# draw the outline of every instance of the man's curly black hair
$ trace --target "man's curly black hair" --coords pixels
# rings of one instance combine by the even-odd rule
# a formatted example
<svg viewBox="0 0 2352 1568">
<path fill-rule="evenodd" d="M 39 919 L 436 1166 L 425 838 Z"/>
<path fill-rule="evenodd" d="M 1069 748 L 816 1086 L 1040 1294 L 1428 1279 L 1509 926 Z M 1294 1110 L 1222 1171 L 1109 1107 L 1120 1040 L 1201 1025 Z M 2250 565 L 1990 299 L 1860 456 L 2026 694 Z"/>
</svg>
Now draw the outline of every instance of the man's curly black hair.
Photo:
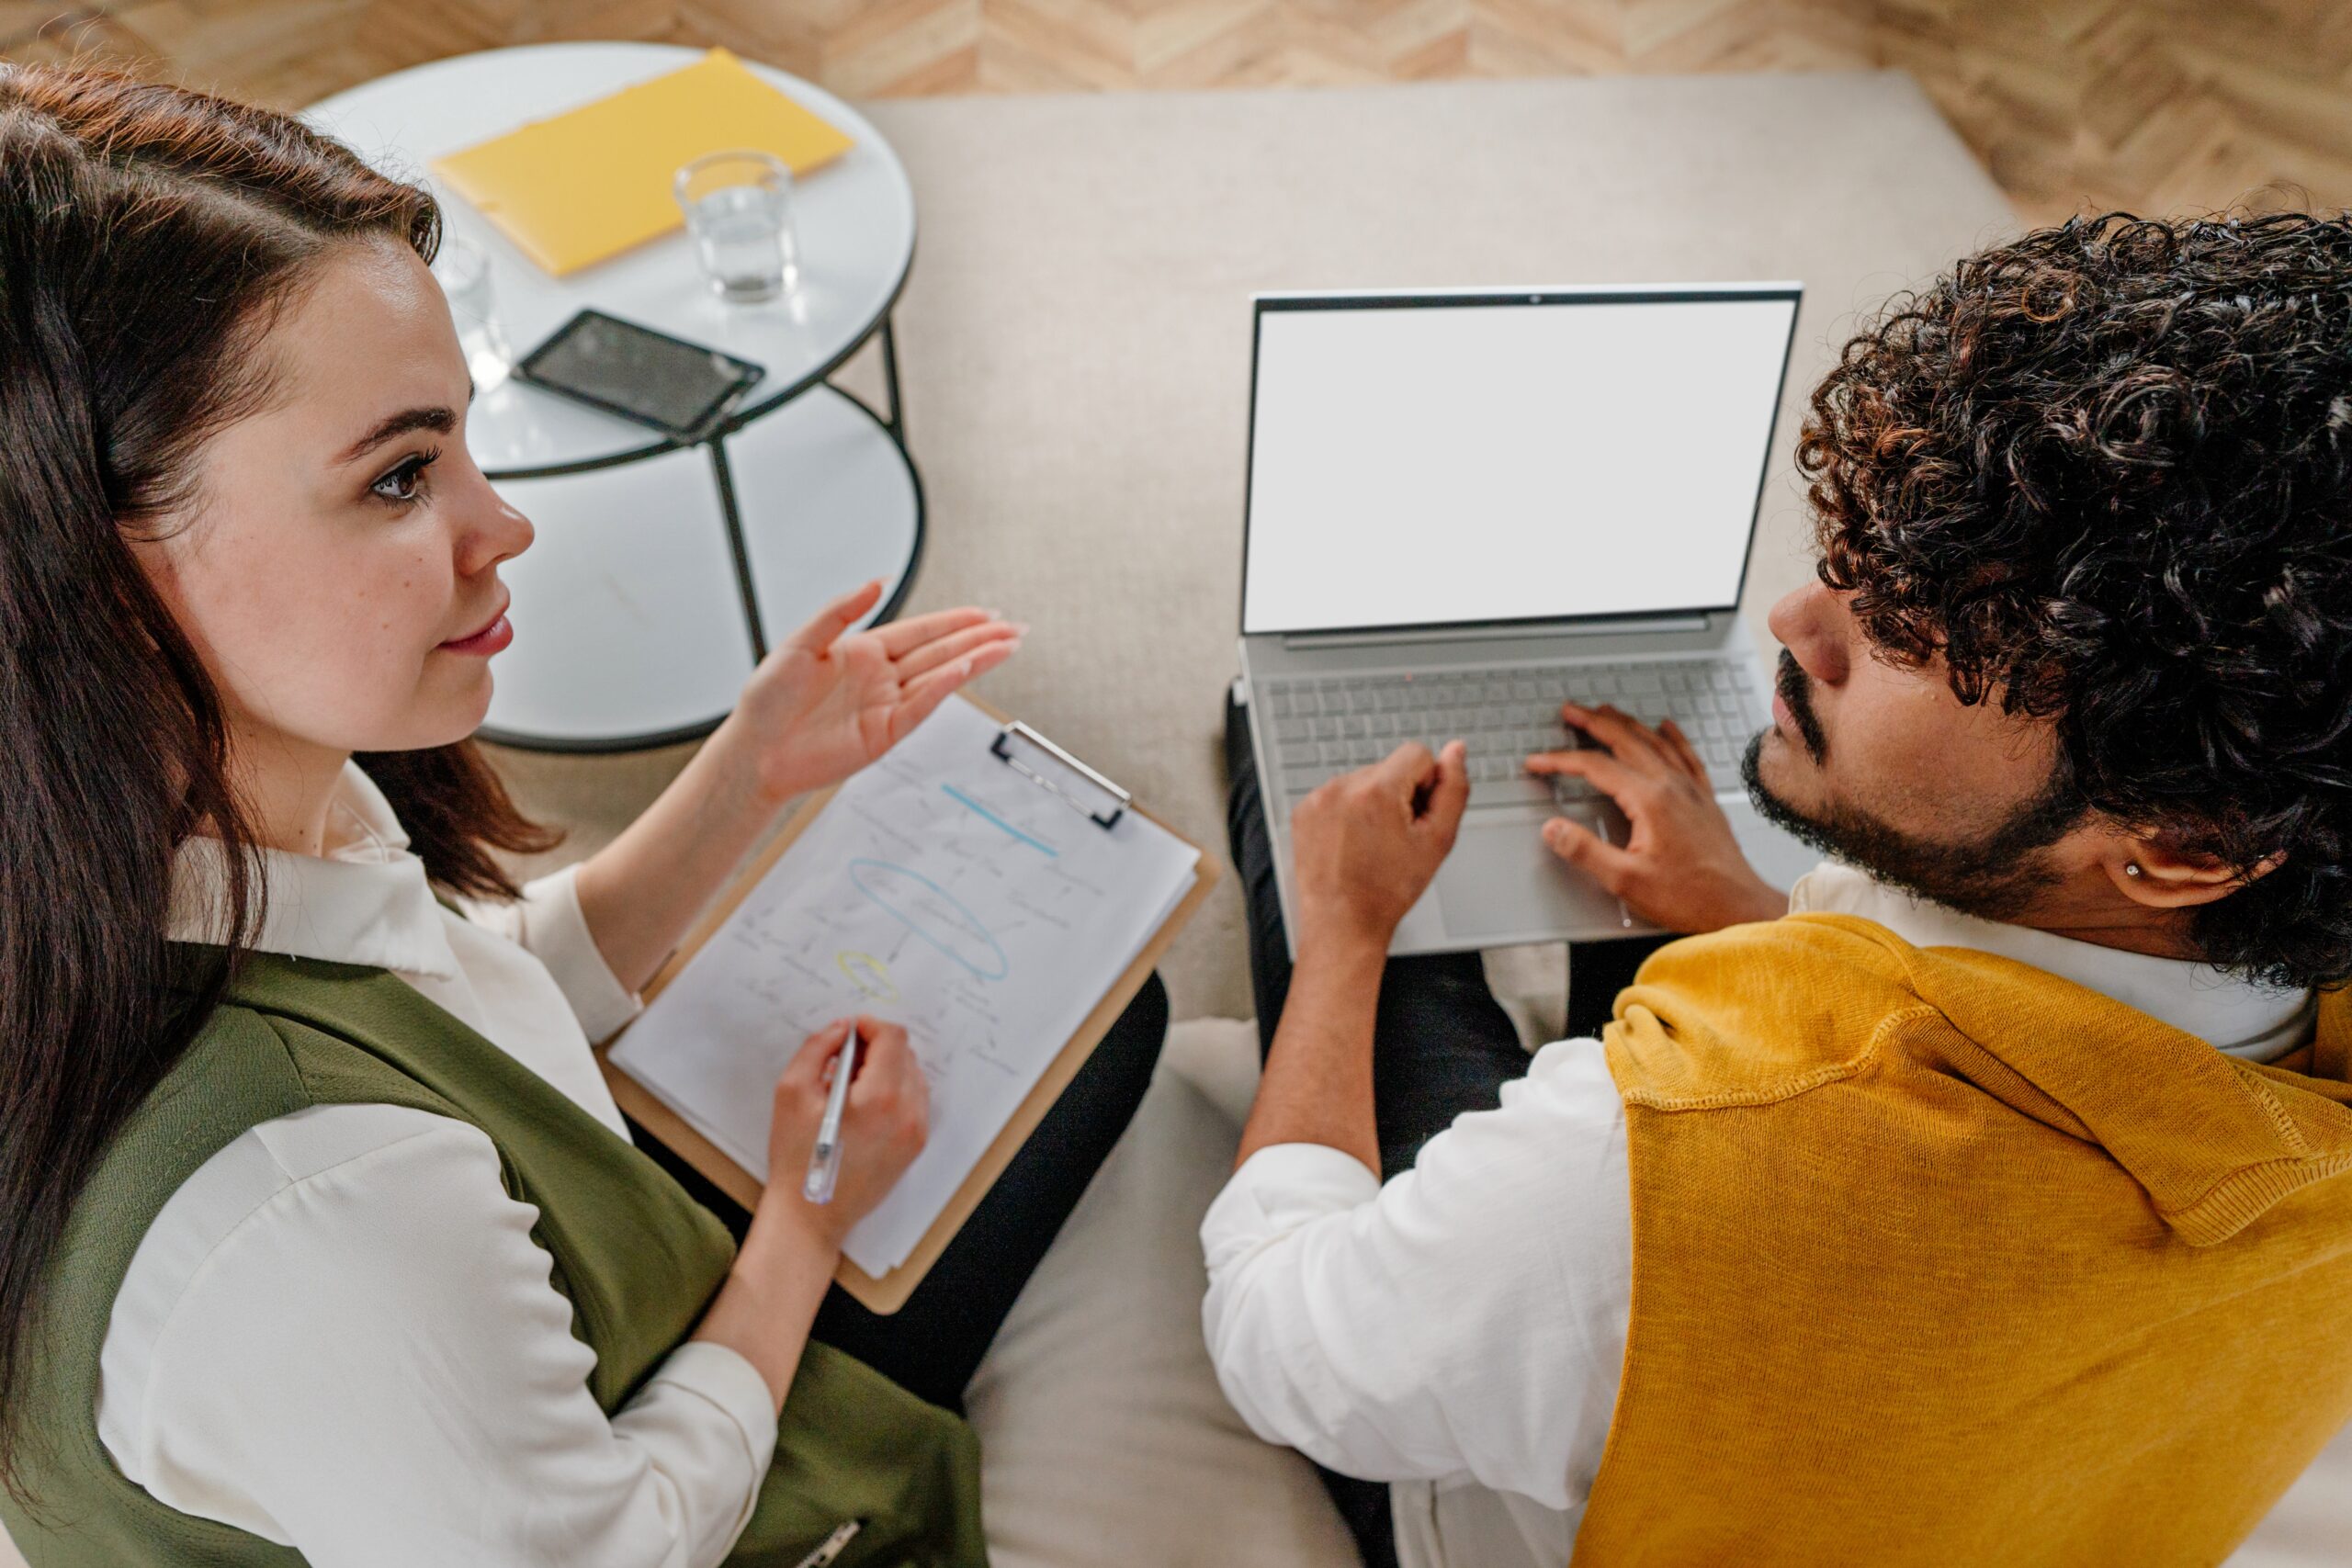
<svg viewBox="0 0 2352 1568">
<path fill-rule="evenodd" d="M 2280 856 L 2273 870 L 2194 915 L 2188 935 L 2209 962 L 2266 982 L 2328 986 L 2352 980 L 2352 221 L 2303 215 L 2165 220 L 2110 214 L 2043 230 L 1968 258 L 1926 290 L 1898 297 L 1850 344 L 1813 398 L 1798 454 L 1816 517 L 1823 581 L 1844 592 L 1879 654 L 1915 666 L 1941 654 L 1957 695 L 2055 721 L 2064 771 L 2088 808 L 2246 872 Z"/>
</svg>

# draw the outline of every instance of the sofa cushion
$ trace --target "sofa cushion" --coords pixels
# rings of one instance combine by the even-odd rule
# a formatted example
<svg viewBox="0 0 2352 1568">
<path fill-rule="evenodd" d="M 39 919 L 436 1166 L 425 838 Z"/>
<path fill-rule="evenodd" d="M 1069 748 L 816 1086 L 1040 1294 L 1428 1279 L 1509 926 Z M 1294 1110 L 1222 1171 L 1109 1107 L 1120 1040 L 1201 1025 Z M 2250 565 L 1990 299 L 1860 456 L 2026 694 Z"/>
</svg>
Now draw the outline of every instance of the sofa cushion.
<svg viewBox="0 0 2352 1568">
<path fill-rule="evenodd" d="M 1239 1084 L 1243 1111 L 1257 1070 L 1253 1024 L 1205 1019 L 1173 1027 L 1160 1067 L 1131 1125 L 1017 1303 L 968 1392 L 967 1405 L 983 1443 L 984 1510 L 997 1568 L 1171 1568 L 1259 1562 L 1297 1568 L 1353 1568 L 1354 1548 L 1307 1462 L 1253 1436 L 1224 1400 L 1204 1347 L 1199 1309 L 1206 1288 L 1197 1226 L 1233 1164 L 1239 1122 L 1196 1089 L 1188 1070 L 1198 1066 Z"/>
</svg>

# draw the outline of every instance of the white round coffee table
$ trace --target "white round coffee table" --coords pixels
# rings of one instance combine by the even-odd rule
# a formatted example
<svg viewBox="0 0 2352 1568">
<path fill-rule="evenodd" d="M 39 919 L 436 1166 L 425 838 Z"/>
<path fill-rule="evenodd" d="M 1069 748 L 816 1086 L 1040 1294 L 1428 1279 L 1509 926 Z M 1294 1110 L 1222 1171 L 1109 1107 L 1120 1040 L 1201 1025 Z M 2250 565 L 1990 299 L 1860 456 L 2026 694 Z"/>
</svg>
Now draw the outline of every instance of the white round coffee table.
<svg viewBox="0 0 2352 1568">
<path fill-rule="evenodd" d="M 559 279 L 543 272 L 467 202 L 430 175 L 427 160 L 695 61 L 698 50 L 624 43 L 561 43 L 492 51 L 437 62 L 379 79 L 316 104 L 303 117 L 390 174 L 433 184 L 449 232 L 470 239 L 492 255 L 499 318 L 518 357 L 589 306 L 760 363 L 767 374 L 718 434 L 695 446 L 511 379 L 480 392 L 468 418 L 468 447 L 501 492 L 537 525 L 537 543 L 501 570 L 514 595 L 514 645 L 499 658 L 485 738 L 537 750 L 625 750 L 701 737 L 726 716 L 758 656 L 837 594 L 876 577 L 887 584 L 874 620 L 893 615 L 910 590 L 923 546 L 923 492 L 905 443 L 890 315 L 912 259 L 916 214 L 903 166 L 872 125 L 841 100 L 790 74 L 749 62 L 751 69 L 854 139 L 851 151 L 795 184 L 800 283 L 791 299 L 761 305 L 727 304 L 709 291 L 683 231 Z M 827 380 L 843 361 L 877 336 L 887 392 L 878 411 Z"/>
</svg>

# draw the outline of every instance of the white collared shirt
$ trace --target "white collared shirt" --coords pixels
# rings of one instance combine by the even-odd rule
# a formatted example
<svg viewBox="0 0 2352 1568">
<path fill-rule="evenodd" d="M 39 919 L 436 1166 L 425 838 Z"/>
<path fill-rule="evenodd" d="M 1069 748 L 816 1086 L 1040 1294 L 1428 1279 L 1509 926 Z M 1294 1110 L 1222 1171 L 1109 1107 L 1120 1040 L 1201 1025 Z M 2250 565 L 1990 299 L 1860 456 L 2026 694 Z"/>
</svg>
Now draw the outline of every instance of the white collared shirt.
<svg viewBox="0 0 2352 1568">
<path fill-rule="evenodd" d="M 737 1352 L 707 1342 L 682 1345 L 610 1420 L 587 1391 L 594 1355 L 571 1334 L 571 1307 L 549 1281 L 550 1258 L 529 1236 L 538 1211 L 507 1197 L 495 1148 L 478 1128 L 425 1111 L 383 1105 L 324 1105 L 254 1127 L 215 1155 L 165 1203 L 137 1251 L 111 1313 L 101 1358 L 100 1437 L 124 1474 L 168 1506 L 297 1549 L 317 1567 L 706 1568 L 724 1557 L 747 1522 L 776 1438 L 771 1394 L 758 1371 Z M 356 766 L 346 766 L 334 801 L 324 856 L 262 852 L 269 896 L 259 950 L 386 968 L 527 1066 L 606 1125 L 628 1134 L 588 1047 L 634 1016 L 639 1001 L 610 974 L 585 925 L 569 870 L 530 884 L 519 904 L 479 908 L 470 921 L 440 906 L 385 798 Z M 217 940 L 220 845 L 200 838 L 184 847 L 175 876 L 174 939 Z"/>
<path fill-rule="evenodd" d="M 1503 1553 L 1565 1562 L 1602 1454 L 1623 1363 L 1633 1279 L 1624 1110 L 1597 1039 L 1547 1044 L 1492 1111 L 1464 1115 L 1423 1147 L 1414 1168 L 1385 1184 L 1354 1157 L 1320 1145 L 1261 1148 L 1233 1175 L 1201 1227 L 1210 1280 L 1203 1314 L 1207 1344 L 1226 1394 L 1255 1432 L 1347 1475 L 1395 1482 L 1399 1551 L 1405 1564 L 1496 1562 Z M 1853 869 L 1828 862 L 1799 880 L 1791 911 L 1838 911 L 1874 920 L 1917 947 L 1959 946 L 2006 955 L 2111 997 L 2238 1055 L 2270 1060 L 2309 1038 L 2313 996 L 2257 986 L 2197 963 L 2147 956 L 1971 918 L 1899 894 Z M 1448 1521 L 1449 1494 L 1470 1506 Z"/>
</svg>

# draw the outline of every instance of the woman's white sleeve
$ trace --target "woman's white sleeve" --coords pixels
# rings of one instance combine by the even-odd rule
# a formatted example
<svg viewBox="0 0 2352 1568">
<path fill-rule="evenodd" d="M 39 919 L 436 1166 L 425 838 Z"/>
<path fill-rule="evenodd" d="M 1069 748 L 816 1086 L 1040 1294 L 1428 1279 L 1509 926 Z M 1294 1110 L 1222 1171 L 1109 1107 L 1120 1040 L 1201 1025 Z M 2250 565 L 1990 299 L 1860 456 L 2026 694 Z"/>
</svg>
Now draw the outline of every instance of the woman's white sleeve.
<svg viewBox="0 0 2352 1568">
<path fill-rule="evenodd" d="M 445 1117 L 385 1106 L 332 1106 L 257 1127 L 221 1156 L 277 1164 L 275 1189 L 232 1223 L 176 1220 L 143 1247 L 108 1332 L 102 1431 L 124 1471 L 165 1504 L 292 1546 L 320 1568 L 708 1568 L 724 1558 L 748 1520 L 776 1440 L 772 1398 L 759 1372 L 732 1349 L 692 1341 L 673 1351 L 628 1404 L 608 1420 L 586 1385 L 595 1357 L 571 1332 L 571 1306 L 550 1282 L 551 1258 L 529 1235 L 538 1211 L 506 1195 L 494 1146 L 478 1129 Z M 211 1186 L 247 1202 L 263 1191 L 250 1179 Z M 172 1260 L 175 1238 L 196 1238 L 202 1257 Z M 185 1280 L 167 1302 L 144 1286 Z"/>
<path fill-rule="evenodd" d="M 467 901 L 464 910 L 472 923 L 508 938 L 538 959 L 557 984 L 592 1043 L 607 1040 L 642 1010 L 641 999 L 613 974 L 590 930 L 577 895 L 575 864 L 526 883 L 517 901 Z"/>
</svg>

